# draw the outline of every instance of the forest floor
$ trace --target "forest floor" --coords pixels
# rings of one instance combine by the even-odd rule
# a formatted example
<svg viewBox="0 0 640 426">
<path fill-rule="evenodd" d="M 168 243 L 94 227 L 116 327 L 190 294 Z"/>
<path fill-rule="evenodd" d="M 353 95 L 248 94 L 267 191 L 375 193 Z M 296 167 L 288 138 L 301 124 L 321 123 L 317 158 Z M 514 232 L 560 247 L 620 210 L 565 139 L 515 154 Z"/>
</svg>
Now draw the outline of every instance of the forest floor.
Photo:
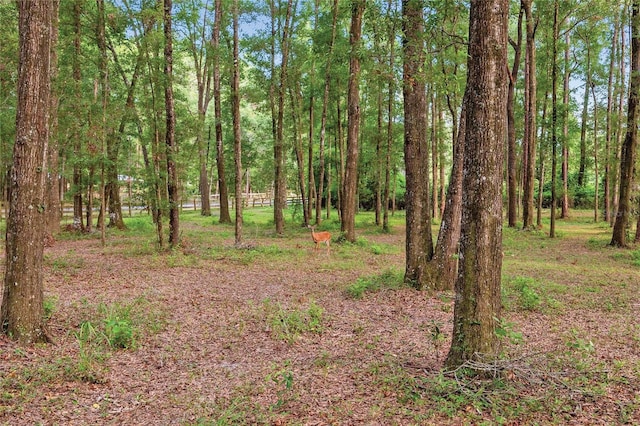
<svg viewBox="0 0 640 426">
<path fill-rule="evenodd" d="M 61 234 L 54 245 L 45 249 L 45 289 L 48 332 L 54 343 L 24 347 L 0 337 L 0 425 L 219 425 L 242 424 L 287 425 L 633 424 L 640 424 L 640 250 L 620 250 L 607 247 L 611 229 L 582 217 L 558 224 L 559 238 L 551 239 L 541 231 L 504 230 L 503 313 L 500 332 L 505 338 L 502 360 L 477 366 L 495 374 L 494 379 L 476 379 L 442 369 L 451 341 L 454 293 L 420 292 L 400 285 L 404 268 L 404 229 L 400 220 L 387 235 L 375 229 L 370 216 L 358 229 L 358 244 L 334 243 L 330 254 L 314 250 L 308 230 L 289 224 L 285 237 L 275 237 L 270 226 L 245 222 L 246 249 L 233 249 L 233 228 L 194 215 L 181 221 L 185 246 L 172 252 L 157 252 L 148 216 L 129 221 L 130 231 L 109 231 L 104 247 L 98 235 Z"/>
</svg>

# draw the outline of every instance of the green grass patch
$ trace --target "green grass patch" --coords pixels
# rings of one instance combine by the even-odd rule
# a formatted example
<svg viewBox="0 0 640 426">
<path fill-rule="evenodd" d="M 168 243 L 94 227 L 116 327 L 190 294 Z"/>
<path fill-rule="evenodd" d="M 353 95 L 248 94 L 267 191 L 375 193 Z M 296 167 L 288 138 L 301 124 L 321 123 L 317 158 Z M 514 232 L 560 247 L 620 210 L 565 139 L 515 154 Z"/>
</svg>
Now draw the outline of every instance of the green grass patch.
<svg viewBox="0 0 640 426">
<path fill-rule="evenodd" d="M 378 275 L 360 278 L 354 283 L 350 285 L 345 289 L 348 296 L 357 299 L 362 298 L 366 292 L 375 292 L 387 289 L 389 290 L 398 289 L 404 286 L 404 274 L 398 270 L 389 269 Z"/>
<path fill-rule="evenodd" d="M 277 339 L 286 341 L 291 344 L 301 335 L 306 333 L 321 334 L 324 329 L 324 309 L 312 300 L 306 309 L 286 309 L 278 303 L 275 303 L 268 299 L 263 302 L 263 307 L 266 319 L 273 336 Z"/>
</svg>

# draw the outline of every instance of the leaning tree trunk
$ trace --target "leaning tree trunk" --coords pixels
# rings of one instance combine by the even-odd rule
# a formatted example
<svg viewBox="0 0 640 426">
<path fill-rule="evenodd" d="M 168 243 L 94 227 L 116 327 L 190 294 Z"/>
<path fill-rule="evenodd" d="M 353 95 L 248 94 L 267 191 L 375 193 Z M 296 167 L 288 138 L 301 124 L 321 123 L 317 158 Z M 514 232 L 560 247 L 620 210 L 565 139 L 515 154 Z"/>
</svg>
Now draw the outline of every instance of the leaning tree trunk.
<svg viewBox="0 0 640 426">
<path fill-rule="evenodd" d="M 634 0 L 632 6 L 632 14 L 631 23 L 632 33 L 630 85 L 628 104 L 627 125 L 627 130 L 621 153 L 620 176 L 618 208 L 610 245 L 620 247 L 627 247 L 626 233 L 631 213 L 631 196 L 634 177 L 634 170 L 638 133 L 637 123 L 638 117 L 638 102 L 640 86 L 640 0 Z"/>
<path fill-rule="evenodd" d="M 501 312 L 502 220 L 502 189 L 504 141 L 506 137 L 507 68 L 508 0 L 472 0 L 470 12 L 468 71 L 466 98 L 466 125 L 463 185 L 462 230 L 460 244 L 460 270 L 455 287 L 456 291 L 452 343 L 446 362 L 448 368 L 455 368 L 478 356 L 494 359 L 499 353 L 499 338 L 496 334 Z"/>
<path fill-rule="evenodd" d="M 434 290 L 453 290 L 458 270 L 458 256 L 461 227 L 463 166 L 466 129 L 466 103 L 464 98 L 459 123 L 459 130 L 455 133 L 457 138 L 454 142 L 453 163 L 441 224 L 433 257 L 430 264 L 433 286 Z"/>
<path fill-rule="evenodd" d="M 16 138 L 13 153 L 13 165 L 9 178 L 9 213 L 7 221 L 4 288 L 0 313 L 0 327 L 3 333 L 23 343 L 48 342 L 45 328 L 43 305 L 43 261 L 45 221 L 46 155 L 49 136 L 49 121 L 51 85 L 50 75 L 51 33 L 54 5 L 51 1 L 30 2 L 22 1 L 18 3 L 20 50 L 17 93 Z"/>
</svg>

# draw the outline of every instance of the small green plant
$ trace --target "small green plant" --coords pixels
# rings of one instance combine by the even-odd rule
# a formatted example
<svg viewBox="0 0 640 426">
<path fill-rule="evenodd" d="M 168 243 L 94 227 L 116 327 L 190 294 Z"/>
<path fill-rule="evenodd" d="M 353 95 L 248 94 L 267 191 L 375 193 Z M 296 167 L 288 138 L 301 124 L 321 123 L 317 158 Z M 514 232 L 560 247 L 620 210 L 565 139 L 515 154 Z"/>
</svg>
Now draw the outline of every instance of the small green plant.
<svg viewBox="0 0 640 426">
<path fill-rule="evenodd" d="M 133 305 L 125 305 L 116 304 L 109 306 L 101 305 L 99 310 L 103 312 L 105 316 L 104 323 L 104 335 L 109 346 L 115 348 L 123 349 L 132 348 L 135 344 L 135 338 L 134 329 L 131 318 L 132 310 Z"/>
<path fill-rule="evenodd" d="M 268 382 L 274 383 L 277 388 L 276 392 L 278 399 L 276 403 L 271 405 L 271 410 L 279 409 L 285 405 L 288 399 L 292 396 L 294 383 L 294 377 L 292 371 L 290 370 L 291 362 L 290 360 L 286 360 L 282 368 L 278 368 L 276 365 L 272 366 L 272 373 L 267 375 L 266 380 Z"/>
<path fill-rule="evenodd" d="M 105 340 L 105 335 L 89 321 L 85 321 L 80 326 L 79 330 L 74 333 L 79 347 L 79 356 L 77 362 L 68 367 L 68 374 L 75 379 L 91 383 L 99 383 L 103 381 L 102 376 L 102 363 L 107 356 L 102 348 L 102 344 Z"/>
<path fill-rule="evenodd" d="M 132 346 L 134 342 L 132 324 L 127 320 L 109 319 L 105 321 L 105 333 L 110 346 L 116 348 L 128 348 Z"/>
<path fill-rule="evenodd" d="M 445 336 L 442 330 L 442 323 L 438 321 L 432 320 L 429 328 L 431 340 L 436 350 L 436 357 L 439 362 L 439 355 L 441 347 L 445 340 Z"/>
<path fill-rule="evenodd" d="M 570 330 L 571 337 L 566 343 L 569 348 L 573 351 L 578 351 L 587 354 L 595 352 L 595 347 L 593 341 L 589 339 L 585 339 L 580 337 L 578 331 L 574 329 Z"/>
<path fill-rule="evenodd" d="M 310 333 L 321 334 L 324 328 L 323 321 L 324 309 L 312 301 L 309 305 L 307 309 L 301 309 L 285 310 L 279 303 L 275 304 L 268 300 L 264 301 L 264 307 L 270 327 L 276 338 L 292 343 L 303 333 Z"/>
<path fill-rule="evenodd" d="M 346 294 L 355 299 L 362 298 L 365 292 L 372 292 L 379 291 L 383 289 L 397 289 L 404 286 L 403 278 L 403 274 L 394 270 L 387 270 L 381 274 L 373 276 L 360 278 L 354 283 L 348 286 L 346 289 Z"/>
<path fill-rule="evenodd" d="M 497 325 L 495 330 L 495 334 L 500 338 L 508 340 L 511 344 L 519 344 L 523 342 L 523 337 L 521 332 L 516 332 L 514 329 L 514 324 L 510 322 L 507 322 L 503 319 L 499 319 L 495 318 Z"/>
<path fill-rule="evenodd" d="M 540 308 L 542 302 L 541 298 L 534 288 L 537 284 L 533 278 L 519 276 L 512 280 L 512 288 L 515 290 L 518 304 L 523 310 L 534 311 Z"/>
<path fill-rule="evenodd" d="M 44 316 L 45 320 L 49 320 L 53 314 L 56 310 L 56 305 L 59 299 L 55 296 L 44 297 L 43 304 Z"/>
</svg>

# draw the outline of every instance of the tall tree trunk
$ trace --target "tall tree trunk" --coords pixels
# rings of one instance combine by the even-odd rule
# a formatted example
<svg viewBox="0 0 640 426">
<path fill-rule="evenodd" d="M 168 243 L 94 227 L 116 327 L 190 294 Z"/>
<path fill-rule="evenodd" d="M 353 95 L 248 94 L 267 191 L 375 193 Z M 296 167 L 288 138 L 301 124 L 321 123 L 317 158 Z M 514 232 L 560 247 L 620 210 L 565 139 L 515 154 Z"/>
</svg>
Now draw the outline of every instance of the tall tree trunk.
<svg viewBox="0 0 640 426">
<path fill-rule="evenodd" d="M 580 161 L 578 177 L 578 186 L 583 187 L 585 183 L 586 155 L 586 133 L 588 118 L 589 92 L 591 85 L 591 55 L 589 42 L 588 38 L 585 38 L 586 52 L 586 68 L 585 72 L 586 76 L 586 80 L 584 90 L 580 138 Z"/>
<path fill-rule="evenodd" d="M 50 65 L 51 75 L 51 84 L 52 88 L 51 92 L 50 123 L 50 134 L 47 153 L 47 159 L 48 169 L 46 186 L 46 233 L 51 236 L 56 234 L 60 231 L 61 209 L 61 204 L 59 186 L 60 181 L 59 156 L 58 115 L 59 98 L 57 85 L 58 71 L 58 62 L 57 49 L 59 34 L 59 20 L 58 16 L 60 0 L 51 0 L 52 4 L 51 51 Z"/>
<path fill-rule="evenodd" d="M 215 14 L 212 40 L 214 52 L 213 67 L 214 105 L 216 152 L 216 160 L 218 180 L 218 187 L 220 207 L 219 223 L 231 223 L 228 188 L 226 176 L 224 154 L 222 127 L 221 85 L 220 60 L 220 30 L 223 11 L 221 3 L 221 0 L 215 0 Z"/>
<path fill-rule="evenodd" d="M 338 8 L 338 0 L 334 0 L 332 8 L 332 30 L 330 43 L 328 49 L 325 73 L 322 107 L 319 152 L 319 186 L 316 196 L 316 206 L 321 205 L 321 199 L 324 191 L 325 169 L 325 152 L 326 130 L 331 78 L 331 68 L 333 56 L 333 50 L 335 42 L 337 30 Z M 327 212 L 327 219 L 329 214 L 331 201 L 331 188 L 328 181 L 327 188 L 326 204 Z M 320 224 L 320 216 L 316 214 L 316 224 Z M 311 174 L 311 167 L 308 172 Z"/>
<path fill-rule="evenodd" d="M 545 175 L 545 161 L 547 154 L 548 145 L 547 141 L 548 137 L 548 130 L 546 127 L 546 119 L 549 94 L 547 90 L 544 97 L 542 115 L 541 120 L 542 124 L 540 130 L 540 136 L 538 139 L 540 142 L 539 150 L 538 173 L 538 192 L 536 212 L 536 229 L 542 229 L 542 218 L 543 198 L 543 194 Z"/>
<path fill-rule="evenodd" d="M 73 199 L 73 227 L 77 230 L 84 230 L 83 217 L 83 204 L 82 171 L 79 160 L 81 155 L 82 147 L 82 143 L 80 117 L 75 117 L 73 125 L 73 152 L 74 156 L 73 167 L 72 187 Z M 74 100 L 80 104 L 82 79 L 80 62 L 81 60 L 81 32 L 82 30 L 81 19 L 83 11 L 83 0 L 75 0 L 73 7 L 73 19 L 74 35 L 73 44 L 74 46 L 72 64 L 72 70 L 74 85 Z"/>
<path fill-rule="evenodd" d="M 625 94 L 625 90 L 621 89 L 618 94 L 617 111 L 617 128 L 614 151 L 615 152 L 614 163 L 615 168 L 613 184 L 614 192 L 612 197 L 613 201 L 612 206 L 612 215 L 610 224 L 613 228 L 618 212 L 619 190 L 621 169 L 620 166 L 621 154 L 623 143 L 622 132 L 624 120 L 624 114 L 623 114 Z M 620 45 L 618 59 L 619 63 L 618 70 L 619 68 L 617 86 L 621 88 L 625 88 L 626 53 L 626 31 L 620 31 Z M 626 17 L 629 15 L 628 10 L 628 2 L 625 1 L 621 17 Z"/>
<path fill-rule="evenodd" d="M 276 230 L 276 234 L 281 235 L 284 233 L 284 215 L 283 211 L 286 205 L 286 188 L 284 150 L 284 138 L 283 134 L 284 120 L 284 111 L 288 69 L 287 68 L 289 52 L 289 39 L 290 25 L 292 17 L 292 0 L 288 0 L 285 21 L 283 27 L 281 46 L 282 51 L 281 55 L 280 78 L 277 97 L 278 101 L 275 137 L 274 146 L 274 162 L 275 166 L 274 181 L 274 219 Z"/>
<path fill-rule="evenodd" d="M 242 184 L 242 174 L 241 140 L 240 107 L 240 84 L 239 61 L 239 48 L 238 29 L 239 7 L 238 0 L 234 0 L 233 7 L 233 55 L 232 96 L 234 147 L 235 177 L 235 243 L 236 247 L 240 247 L 242 243 L 243 233 L 243 207 Z"/>
<path fill-rule="evenodd" d="M 166 127 L 165 141 L 166 147 L 167 185 L 169 208 L 169 243 L 171 247 L 177 247 L 180 242 L 179 215 L 179 194 L 176 158 L 177 154 L 177 146 L 175 138 L 175 125 L 176 121 L 174 105 L 173 86 L 173 61 L 172 32 L 172 0 L 164 0 L 164 55 L 165 93 Z"/>
<path fill-rule="evenodd" d="M 550 229 L 549 234 L 550 238 L 555 238 L 556 213 L 557 197 L 556 193 L 557 167 L 557 83 L 558 75 L 557 52 L 557 43 L 559 35 L 558 8 L 558 1 L 554 0 L 554 12 L 552 60 L 552 108 L 551 131 L 552 157 L 551 182 L 551 195 L 550 218 Z"/>
<path fill-rule="evenodd" d="M 383 223 L 382 227 L 384 231 L 390 231 L 389 222 L 389 211 L 391 176 L 391 159 L 393 144 L 393 135 L 395 92 L 395 75 L 389 72 L 388 85 L 387 124 L 386 139 L 385 164 L 385 177 L 383 203 Z M 391 24 L 389 30 L 389 70 L 393 70 L 395 63 L 395 25 L 396 19 L 393 15 L 396 11 L 397 4 L 392 0 L 388 0 L 388 15 L 391 19 Z M 392 3 L 395 7 L 392 13 Z"/>
<path fill-rule="evenodd" d="M 502 216 L 502 192 L 503 146 L 506 135 L 507 77 L 506 72 L 509 0 L 472 0 L 470 11 L 469 44 L 467 89 L 465 94 L 467 107 L 463 183 L 462 232 L 460 242 L 460 270 L 455 286 L 456 292 L 452 343 L 446 362 L 447 367 L 454 368 L 475 357 L 495 358 L 499 355 L 500 342 L 496 332 L 501 316 Z"/>
<path fill-rule="evenodd" d="M 605 141 L 604 188 L 604 220 L 609 223 L 612 217 L 611 208 L 611 159 L 612 129 L 614 97 L 613 91 L 618 37 L 620 22 L 619 15 L 616 13 L 613 27 L 612 42 L 608 75 L 607 94 L 607 107 L 606 118 Z"/>
<path fill-rule="evenodd" d="M 298 182 L 298 188 L 300 192 L 303 216 L 303 225 L 308 226 L 310 221 L 309 212 L 307 209 L 307 197 L 306 192 L 304 171 L 305 165 L 302 138 L 300 112 L 301 114 L 301 92 L 300 83 L 297 78 L 296 81 L 291 83 L 288 88 L 290 98 L 293 124 L 292 131 L 294 151 L 296 159 L 296 166 Z"/>
<path fill-rule="evenodd" d="M 189 48 L 193 61 L 197 85 L 197 113 L 198 123 L 196 133 L 196 145 L 198 152 L 199 178 L 199 190 L 201 203 L 201 207 L 200 211 L 202 216 L 211 216 L 211 210 L 210 193 L 211 191 L 208 173 L 208 159 L 209 147 L 205 136 L 206 126 L 206 117 L 209 104 L 212 98 L 212 55 L 218 55 L 213 50 L 213 40 L 207 40 L 204 29 L 208 18 L 208 11 L 205 11 L 202 21 L 202 27 L 198 27 L 197 25 L 189 26 L 189 40 L 190 44 Z"/>
<path fill-rule="evenodd" d="M 342 220 L 342 213 L 344 193 L 345 160 L 344 133 L 343 128 L 341 99 L 338 94 L 336 101 L 337 129 L 337 142 L 336 140 L 338 160 L 337 162 L 338 188 L 337 194 L 338 196 L 338 215 L 341 222 Z M 336 82 L 336 86 L 339 86 L 339 82 Z"/>
<path fill-rule="evenodd" d="M 515 90 L 518 73 L 520 66 L 522 47 L 522 25 L 524 9 L 521 5 L 518 17 L 517 32 L 517 41 L 509 40 L 514 52 L 513 65 L 509 77 L 507 108 L 508 132 L 508 140 L 507 177 L 508 211 L 508 226 L 515 228 L 517 225 L 517 213 L 518 209 L 517 190 L 517 184 L 516 133 L 515 110 Z"/>
<path fill-rule="evenodd" d="M 128 122 L 133 121 L 139 124 L 139 119 L 137 116 L 135 101 L 137 83 L 141 75 L 145 53 L 139 48 L 131 80 L 127 79 L 125 72 L 119 64 L 117 51 L 113 45 L 108 39 L 108 47 L 111 52 L 124 84 L 127 88 L 127 94 L 124 111 L 121 116 L 117 134 L 112 137 L 118 138 L 117 142 L 113 142 L 108 146 L 117 147 L 115 151 L 118 151 L 125 137 L 126 126 Z M 125 229 L 122 213 L 122 205 L 120 197 L 120 184 L 112 185 L 111 182 L 118 182 L 117 167 L 108 167 L 110 177 L 109 177 L 106 190 L 110 215 L 109 227 L 115 226 L 119 229 Z M 152 23 L 145 23 L 143 31 L 143 37 L 147 35 L 152 28 Z M 118 158 L 118 153 L 111 151 L 108 156 L 110 162 L 116 162 Z M 131 215 L 131 198 L 129 201 L 129 212 Z M 131 183 L 129 183 L 129 191 L 131 188 Z"/>
<path fill-rule="evenodd" d="M 563 130 L 562 153 L 562 179 L 563 185 L 561 218 L 565 219 L 569 217 L 569 196 L 568 192 L 569 168 L 569 109 L 570 89 L 569 85 L 571 72 L 569 59 L 570 49 L 570 33 L 567 32 L 565 40 L 564 67 L 563 100 Z"/>
<path fill-rule="evenodd" d="M 34 2 L 22 1 L 17 3 L 19 24 L 19 60 L 17 94 L 16 137 L 13 153 L 13 164 L 9 179 L 9 214 L 7 219 L 5 257 L 5 272 L 2 302 L 0 309 L 0 328 L 4 334 L 23 343 L 45 342 L 49 340 L 46 334 L 43 305 L 43 258 L 45 223 L 46 155 L 49 136 L 49 115 L 51 104 L 51 73 L 50 66 L 52 21 L 54 17 L 54 3 L 47 1 Z"/>
<path fill-rule="evenodd" d="M 634 178 L 634 171 L 638 132 L 637 124 L 638 116 L 638 102 L 640 86 L 640 0 L 633 0 L 632 6 L 631 29 L 632 33 L 631 46 L 631 65 L 626 137 L 622 146 L 620 169 L 620 178 L 618 208 L 610 245 L 618 247 L 627 247 L 627 241 L 626 233 L 631 213 L 631 197 Z"/>
<path fill-rule="evenodd" d="M 111 133 L 106 119 L 107 115 L 109 88 L 109 82 L 108 63 L 106 47 L 104 0 L 96 0 L 98 13 L 97 25 L 97 29 L 96 33 L 99 52 L 98 70 L 99 76 L 96 82 L 96 90 L 99 85 L 101 89 L 99 97 L 101 101 L 101 122 L 99 134 L 100 144 L 100 198 L 99 225 L 102 245 L 105 246 L 105 237 L 106 189 L 107 181 L 105 148 L 108 143 L 107 140 L 111 138 Z"/>
<path fill-rule="evenodd" d="M 599 219 L 599 180 L 598 157 L 598 132 L 597 99 L 595 89 L 595 85 L 592 81 L 591 89 L 594 103 L 593 122 L 593 132 L 594 144 L 593 148 L 594 150 L 593 154 L 594 164 L 594 223 L 597 223 Z"/>
<path fill-rule="evenodd" d="M 536 55 L 535 38 L 538 20 L 534 18 L 532 10 L 532 4 L 533 0 L 522 0 L 522 4 L 525 10 L 526 24 L 525 85 L 525 128 L 523 146 L 523 229 L 533 229 L 534 201 L 536 142 L 537 89 L 536 68 Z"/>
<path fill-rule="evenodd" d="M 425 93 L 424 77 L 422 73 L 424 61 L 424 35 L 422 2 L 414 0 L 403 0 L 403 49 L 404 53 L 403 74 L 404 116 L 404 143 L 406 178 L 406 267 L 404 281 L 419 289 L 424 289 L 429 283 L 429 275 L 426 267 L 433 255 L 431 227 L 429 179 L 429 148 L 426 142 L 426 125 L 427 105 Z"/>
<path fill-rule="evenodd" d="M 438 198 L 438 141 L 439 135 L 438 128 L 439 124 L 438 120 L 439 112 L 438 113 L 437 98 L 434 90 L 431 97 L 431 157 L 431 200 L 430 213 L 432 218 L 437 219 L 439 215 Z"/>
<path fill-rule="evenodd" d="M 345 235 L 346 240 L 352 243 L 356 241 L 355 226 L 355 218 L 357 206 L 358 168 L 359 142 L 359 133 L 361 116 L 359 87 L 361 70 L 360 59 L 361 54 L 360 50 L 361 46 L 362 20 L 365 8 L 365 0 L 354 0 L 352 4 L 350 34 L 350 66 L 347 103 L 348 111 L 346 167 L 344 171 L 341 230 Z"/>
</svg>

